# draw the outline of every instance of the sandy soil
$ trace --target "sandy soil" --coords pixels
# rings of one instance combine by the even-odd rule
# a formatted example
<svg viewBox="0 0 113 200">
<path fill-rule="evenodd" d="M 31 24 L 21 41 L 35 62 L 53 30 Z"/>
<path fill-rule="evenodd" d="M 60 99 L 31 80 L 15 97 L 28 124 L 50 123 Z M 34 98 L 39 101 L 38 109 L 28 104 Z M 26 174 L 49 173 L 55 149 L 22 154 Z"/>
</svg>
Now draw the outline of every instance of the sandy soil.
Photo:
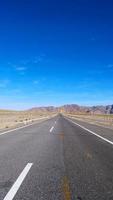
<svg viewBox="0 0 113 200">
<path fill-rule="evenodd" d="M 108 114 L 104 115 L 78 115 L 80 114 L 76 115 L 68 114 L 68 116 L 74 118 L 78 120 L 86 121 L 86 122 L 102 126 L 106 127 L 111 128 L 113 129 L 113 115 L 106 115 Z"/>
<path fill-rule="evenodd" d="M 43 112 L 41 113 L 37 112 L 21 111 L 8 111 L 0 110 L 0 130 L 4 129 L 8 129 L 13 127 L 17 127 L 17 126 L 25 124 L 30 122 L 28 121 L 32 121 L 39 118 L 50 116 L 52 114 Z"/>
</svg>

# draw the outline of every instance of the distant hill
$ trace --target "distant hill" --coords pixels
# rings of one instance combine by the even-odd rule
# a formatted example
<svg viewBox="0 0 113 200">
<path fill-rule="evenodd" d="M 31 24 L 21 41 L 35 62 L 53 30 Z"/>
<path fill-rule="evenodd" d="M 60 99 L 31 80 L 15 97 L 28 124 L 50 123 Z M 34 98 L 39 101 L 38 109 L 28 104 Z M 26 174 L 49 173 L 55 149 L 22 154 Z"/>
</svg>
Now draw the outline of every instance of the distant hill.
<svg viewBox="0 0 113 200">
<path fill-rule="evenodd" d="M 74 113 L 74 114 L 79 113 L 100 114 L 113 114 L 113 105 L 101 106 L 82 106 L 75 104 L 66 104 L 68 105 L 64 105 L 59 107 L 50 106 L 44 107 L 36 107 L 29 109 L 29 111 L 34 112 L 59 112 Z"/>
<path fill-rule="evenodd" d="M 35 107 L 28 110 L 29 111 L 34 112 L 38 111 L 39 112 L 54 112 L 58 111 L 58 108 L 57 108 L 53 106 L 49 106 L 45 107 Z"/>
</svg>

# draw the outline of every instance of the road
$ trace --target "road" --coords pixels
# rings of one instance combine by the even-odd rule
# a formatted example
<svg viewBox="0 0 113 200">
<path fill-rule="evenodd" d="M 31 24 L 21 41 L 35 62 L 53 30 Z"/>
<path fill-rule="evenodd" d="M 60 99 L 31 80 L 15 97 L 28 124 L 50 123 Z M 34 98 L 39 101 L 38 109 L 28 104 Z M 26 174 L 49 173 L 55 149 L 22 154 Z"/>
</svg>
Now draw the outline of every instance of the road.
<svg viewBox="0 0 113 200">
<path fill-rule="evenodd" d="M 113 132 L 112 130 L 100 127 L 75 120 L 69 119 L 61 115 L 52 118 L 25 128 L 4 134 L 0 135 L 0 200 L 75 200 L 113 200 Z"/>
</svg>

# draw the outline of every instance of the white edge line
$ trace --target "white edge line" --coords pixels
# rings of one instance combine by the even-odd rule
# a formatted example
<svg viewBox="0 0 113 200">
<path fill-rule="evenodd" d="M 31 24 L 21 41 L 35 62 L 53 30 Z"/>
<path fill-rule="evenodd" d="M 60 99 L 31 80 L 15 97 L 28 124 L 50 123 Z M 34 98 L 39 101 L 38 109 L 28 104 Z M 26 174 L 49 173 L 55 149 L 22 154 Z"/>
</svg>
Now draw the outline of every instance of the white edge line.
<svg viewBox="0 0 113 200">
<path fill-rule="evenodd" d="M 12 200 L 16 194 L 21 185 L 28 173 L 33 164 L 34 163 L 28 163 L 17 179 L 7 194 L 3 200 Z"/>
<path fill-rule="evenodd" d="M 54 128 L 54 126 L 52 126 L 50 130 L 50 132 L 52 132 Z"/>
<path fill-rule="evenodd" d="M 66 118 L 67 120 L 80 127 L 85 130 L 98 137 L 107 142 L 108 142 L 108 143 L 113 145 L 113 142 L 103 137 L 92 131 L 77 123 L 71 120 Z"/>
<path fill-rule="evenodd" d="M 24 125 L 24 126 L 13 129 L 3 132 L 0 133 L 0 136 L 10 132 L 15 132 L 13 131 L 19 130 L 24 128 L 29 127 L 33 125 L 38 123 L 40 121 L 38 120 L 42 120 L 41 119 L 37 119 L 37 122 L 33 122 L 32 124 Z M 50 118 L 43 118 L 45 120 Z"/>
</svg>

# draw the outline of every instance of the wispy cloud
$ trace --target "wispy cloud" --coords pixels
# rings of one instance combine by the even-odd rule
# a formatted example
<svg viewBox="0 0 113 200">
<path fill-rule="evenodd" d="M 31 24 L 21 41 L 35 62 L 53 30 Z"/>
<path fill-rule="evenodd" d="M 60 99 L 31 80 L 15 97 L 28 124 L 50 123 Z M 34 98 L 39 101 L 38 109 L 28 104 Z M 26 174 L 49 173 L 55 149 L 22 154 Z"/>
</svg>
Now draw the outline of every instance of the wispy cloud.
<svg viewBox="0 0 113 200">
<path fill-rule="evenodd" d="M 25 66 L 31 64 L 37 64 L 45 60 L 46 55 L 45 54 L 41 54 L 37 56 L 35 56 L 29 59 L 21 60 L 19 63 Z"/>
<path fill-rule="evenodd" d="M 36 56 L 34 57 L 31 62 L 34 64 L 40 63 L 41 62 L 45 60 L 45 54 L 40 54 L 42 55 Z"/>
<path fill-rule="evenodd" d="M 18 63 L 14 63 L 8 62 L 7 65 L 14 70 L 24 72 L 22 71 L 26 71 L 28 68 L 23 61 L 21 62 L 20 60 Z"/>
<path fill-rule="evenodd" d="M 27 69 L 27 67 L 21 66 L 23 67 L 19 66 L 21 67 L 16 67 L 14 68 L 18 71 L 26 71 Z"/>
<path fill-rule="evenodd" d="M 25 71 L 32 66 L 36 65 L 37 63 L 37 65 L 44 61 L 44 62 L 47 61 L 46 56 L 45 54 L 40 54 L 40 55 L 32 57 L 28 59 L 19 60 L 18 63 L 16 63 L 8 62 L 7 65 L 13 69 L 22 73 L 23 75 Z"/>
</svg>

